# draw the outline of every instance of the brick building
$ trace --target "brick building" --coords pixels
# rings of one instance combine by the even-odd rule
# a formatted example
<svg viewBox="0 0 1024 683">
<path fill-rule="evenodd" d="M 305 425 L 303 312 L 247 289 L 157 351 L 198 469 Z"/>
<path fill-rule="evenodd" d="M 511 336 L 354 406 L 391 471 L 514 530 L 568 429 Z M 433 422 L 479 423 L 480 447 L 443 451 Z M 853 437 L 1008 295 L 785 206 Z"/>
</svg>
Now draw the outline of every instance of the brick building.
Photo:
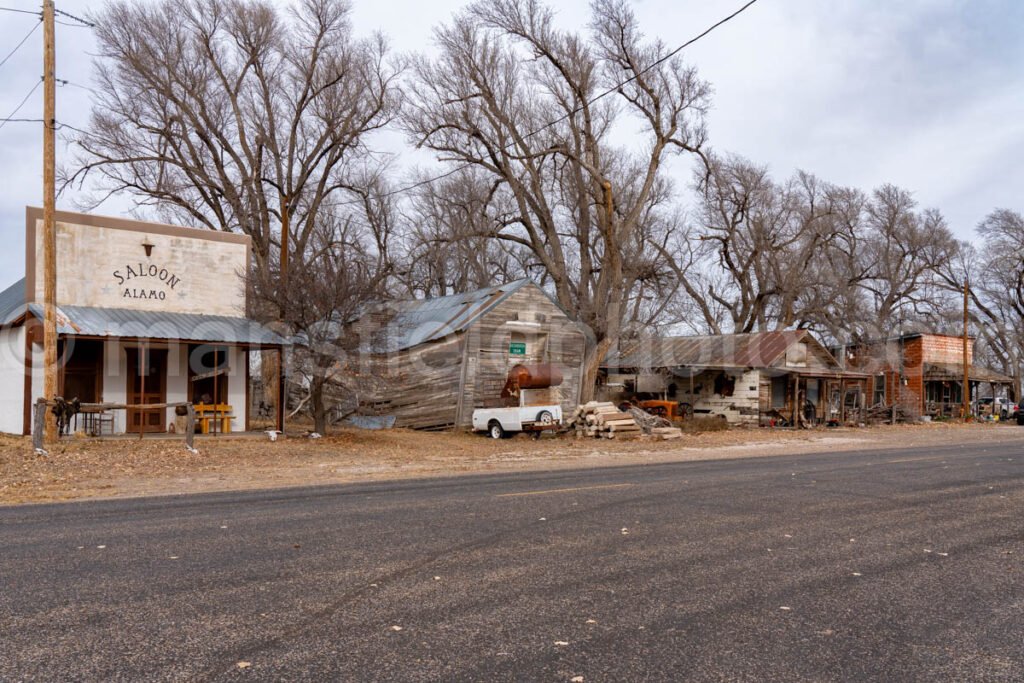
<svg viewBox="0 0 1024 683">
<path fill-rule="evenodd" d="M 890 407 L 896 404 L 912 415 L 959 416 L 963 403 L 963 337 L 928 333 L 914 333 L 837 349 L 837 355 L 848 367 L 871 374 L 869 405 Z M 1013 379 L 989 368 L 973 363 L 974 339 L 968 338 L 970 398 L 976 400 L 978 386 L 988 384 L 994 393 L 1001 387 L 1013 386 Z"/>
</svg>

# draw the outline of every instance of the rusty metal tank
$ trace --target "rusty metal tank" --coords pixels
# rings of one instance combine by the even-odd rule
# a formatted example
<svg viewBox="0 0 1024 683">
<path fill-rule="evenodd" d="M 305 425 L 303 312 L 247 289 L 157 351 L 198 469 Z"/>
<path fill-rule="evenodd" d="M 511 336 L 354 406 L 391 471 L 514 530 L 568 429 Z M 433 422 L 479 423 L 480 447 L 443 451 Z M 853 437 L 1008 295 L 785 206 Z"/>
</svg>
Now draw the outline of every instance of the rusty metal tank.
<svg viewBox="0 0 1024 683">
<path fill-rule="evenodd" d="M 517 364 L 510 369 L 508 376 L 509 384 L 513 383 L 520 389 L 541 389 L 560 385 L 564 379 L 561 369 L 556 365 L 549 363 L 539 363 L 537 364 Z"/>
</svg>

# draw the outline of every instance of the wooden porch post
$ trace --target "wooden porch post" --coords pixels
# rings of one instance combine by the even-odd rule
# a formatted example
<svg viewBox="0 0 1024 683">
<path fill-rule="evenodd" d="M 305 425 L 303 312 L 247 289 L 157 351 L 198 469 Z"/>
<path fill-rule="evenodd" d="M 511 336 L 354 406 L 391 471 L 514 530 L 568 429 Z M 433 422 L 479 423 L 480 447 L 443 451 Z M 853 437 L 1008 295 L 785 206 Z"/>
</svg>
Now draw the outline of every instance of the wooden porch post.
<svg viewBox="0 0 1024 683">
<path fill-rule="evenodd" d="M 279 363 L 278 364 L 278 398 L 276 426 L 276 430 L 282 432 L 284 431 L 286 412 L 286 398 L 287 392 L 286 390 L 284 365 L 285 367 L 284 348 L 282 345 L 278 352 Z"/>
<path fill-rule="evenodd" d="M 213 407 L 214 415 L 213 417 L 212 432 L 215 437 L 217 433 L 217 424 L 219 416 L 218 412 L 219 398 L 218 386 L 219 364 L 219 346 L 214 345 L 213 372 Z"/>
<path fill-rule="evenodd" d="M 140 376 L 140 396 L 139 394 L 140 405 L 144 406 L 146 402 L 145 395 L 146 362 L 145 349 L 141 339 L 138 342 L 138 354 L 139 358 L 138 369 Z M 140 423 L 139 432 L 139 439 L 143 439 L 145 429 L 146 413 L 145 407 L 138 409 Z M 127 418 L 127 410 L 126 412 L 126 420 Z"/>
</svg>

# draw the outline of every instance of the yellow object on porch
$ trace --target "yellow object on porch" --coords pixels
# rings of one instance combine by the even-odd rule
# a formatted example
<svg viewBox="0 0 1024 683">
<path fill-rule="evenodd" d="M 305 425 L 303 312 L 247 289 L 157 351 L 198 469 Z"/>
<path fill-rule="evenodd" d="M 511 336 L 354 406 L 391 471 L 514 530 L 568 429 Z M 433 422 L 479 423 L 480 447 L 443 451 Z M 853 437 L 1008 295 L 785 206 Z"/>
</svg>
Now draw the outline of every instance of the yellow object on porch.
<svg viewBox="0 0 1024 683">
<path fill-rule="evenodd" d="M 215 419 L 220 422 L 217 429 L 218 433 L 231 433 L 232 407 L 230 404 L 212 404 L 198 403 L 194 405 L 197 433 L 206 434 L 211 433 L 211 428 L 215 423 Z"/>
</svg>

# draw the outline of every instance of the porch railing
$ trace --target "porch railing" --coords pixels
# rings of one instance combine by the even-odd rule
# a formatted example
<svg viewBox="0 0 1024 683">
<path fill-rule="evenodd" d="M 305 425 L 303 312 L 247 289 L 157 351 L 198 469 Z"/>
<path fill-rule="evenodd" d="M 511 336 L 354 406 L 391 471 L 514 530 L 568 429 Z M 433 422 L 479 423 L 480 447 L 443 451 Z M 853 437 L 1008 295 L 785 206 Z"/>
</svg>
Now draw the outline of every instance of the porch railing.
<svg viewBox="0 0 1024 683">
<path fill-rule="evenodd" d="M 128 404 L 110 403 L 81 403 L 80 408 L 82 413 L 118 410 L 133 410 L 141 412 L 143 416 L 149 412 L 171 408 L 184 407 L 186 411 L 186 421 L 184 435 L 185 444 L 190 449 L 194 449 L 194 443 L 196 416 L 193 404 L 189 402 L 168 402 L 166 403 Z M 44 439 L 45 421 L 52 408 L 58 404 L 40 397 L 34 404 L 33 425 L 33 447 L 37 449 L 44 449 Z M 139 438 L 143 438 L 144 428 L 139 433 Z"/>
</svg>

